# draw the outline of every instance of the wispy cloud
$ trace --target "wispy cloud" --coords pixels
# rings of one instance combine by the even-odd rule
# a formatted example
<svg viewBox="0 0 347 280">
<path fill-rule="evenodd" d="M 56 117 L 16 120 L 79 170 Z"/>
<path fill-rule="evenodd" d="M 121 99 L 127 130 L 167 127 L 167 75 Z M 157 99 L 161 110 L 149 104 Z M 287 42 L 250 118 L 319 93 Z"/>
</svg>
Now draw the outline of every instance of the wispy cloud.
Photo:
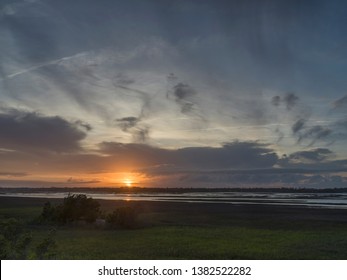
<svg viewBox="0 0 347 280">
<path fill-rule="evenodd" d="M 20 75 L 21 75 L 32 72 L 44 67 L 52 65 L 58 65 L 63 63 L 69 60 L 82 57 L 88 55 L 88 52 L 82 52 L 71 56 L 69 56 L 53 60 L 29 67 L 28 68 L 22 69 L 14 73 L 7 75 L 4 77 L 0 78 L 0 81 L 9 80 L 7 79 L 12 79 Z"/>
</svg>

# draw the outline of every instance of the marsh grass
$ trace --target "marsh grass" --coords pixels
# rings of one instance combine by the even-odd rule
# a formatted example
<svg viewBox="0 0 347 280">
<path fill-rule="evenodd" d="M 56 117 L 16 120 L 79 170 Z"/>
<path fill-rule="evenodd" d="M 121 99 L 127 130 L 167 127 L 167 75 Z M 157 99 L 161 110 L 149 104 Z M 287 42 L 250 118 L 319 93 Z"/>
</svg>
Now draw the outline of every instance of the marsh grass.
<svg viewBox="0 0 347 280">
<path fill-rule="evenodd" d="M 142 226 L 132 230 L 122 229 L 115 230 L 99 229 L 91 227 L 76 227 L 66 226 L 58 227 L 54 237 L 57 245 L 54 254 L 54 258 L 59 259 L 347 259 L 347 223 L 314 217 L 307 220 L 290 219 L 286 216 L 270 216 L 266 215 L 262 218 L 251 215 L 242 215 L 231 213 L 190 212 L 167 210 L 161 211 L 145 211 L 138 216 Z M 33 225 L 29 222 L 40 214 L 43 206 L 31 205 L 27 202 L 19 207 L 5 205 L 0 207 L 0 218 L 13 217 L 26 221 L 28 228 L 32 233 L 34 247 L 42 241 L 50 231 L 49 227 Z M 106 210 L 111 210 L 116 208 L 108 206 Z"/>
<path fill-rule="evenodd" d="M 57 253 L 57 259 L 347 259 L 347 253 L 345 248 L 347 248 L 346 229 L 340 229 L 334 232 L 324 231 L 319 232 L 308 230 L 272 230 L 238 227 L 220 227 L 216 228 L 208 227 L 173 226 L 159 226 L 155 227 L 133 230 L 104 231 L 89 229 L 63 229 L 58 231 L 56 237 L 58 246 Z M 45 231 L 36 231 L 34 235 L 38 241 L 44 235 Z"/>
</svg>

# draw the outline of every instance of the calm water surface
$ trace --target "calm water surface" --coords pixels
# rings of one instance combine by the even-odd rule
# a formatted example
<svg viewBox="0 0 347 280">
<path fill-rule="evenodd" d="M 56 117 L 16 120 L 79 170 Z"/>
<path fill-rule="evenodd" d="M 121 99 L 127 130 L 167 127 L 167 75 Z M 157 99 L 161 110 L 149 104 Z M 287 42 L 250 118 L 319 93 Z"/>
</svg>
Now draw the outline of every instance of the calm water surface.
<svg viewBox="0 0 347 280">
<path fill-rule="evenodd" d="M 286 205 L 310 207 L 330 208 L 343 209 L 347 209 L 347 193 L 279 193 L 273 192 L 269 193 L 255 192 L 201 192 L 197 193 L 191 192 L 175 194 L 163 193 L 136 193 L 132 194 L 126 193 L 84 193 L 88 196 L 97 199 L 136 201 L 161 201 L 189 203 L 218 203 L 241 204 L 254 204 L 277 205 Z M 41 198 L 63 198 L 67 196 L 68 192 L 51 193 L 53 192 L 34 192 L 30 193 L 2 193 L 0 196 L 24 197 Z"/>
</svg>

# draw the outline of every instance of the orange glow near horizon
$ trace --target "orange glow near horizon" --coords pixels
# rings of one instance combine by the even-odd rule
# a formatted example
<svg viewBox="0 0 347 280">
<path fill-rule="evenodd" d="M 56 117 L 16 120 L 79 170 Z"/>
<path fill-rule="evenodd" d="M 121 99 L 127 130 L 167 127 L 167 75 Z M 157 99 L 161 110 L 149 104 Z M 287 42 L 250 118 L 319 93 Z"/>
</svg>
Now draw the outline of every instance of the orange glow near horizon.
<svg viewBox="0 0 347 280">
<path fill-rule="evenodd" d="M 141 178 L 140 178 L 139 174 L 130 172 L 123 172 L 119 173 L 114 173 L 114 175 L 110 181 L 123 186 L 130 187 L 128 188 L 133 187 L 142 182 Z"/>
<path fill-rule="evenodd" d="M 132 187 L 133 183 L 132 179 L 127 178 L 125 179 L 124 179 L 123 183 L 128 187 Z"/>
</svg>

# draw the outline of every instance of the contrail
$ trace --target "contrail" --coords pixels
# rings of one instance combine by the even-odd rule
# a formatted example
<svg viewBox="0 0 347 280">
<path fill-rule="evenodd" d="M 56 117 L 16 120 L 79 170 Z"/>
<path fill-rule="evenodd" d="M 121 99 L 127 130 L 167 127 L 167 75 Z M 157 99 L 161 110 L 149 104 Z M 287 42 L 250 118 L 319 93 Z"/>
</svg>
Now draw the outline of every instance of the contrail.
<svg viewBox="0 0 347 280">
<path fill-rule="evenodd" d="M 15 78 L 15 77 L 29 72 L 34 71 L 40 68 L 51 65 L 57 64 L 61 62 L 87 55 L 87 52 L 82 52 L 71 56 L 69 56 L 54 60 L 36 65 L 19 71 L 6 76 L 0 79 L 0 81 L 11 79 Z"/>
</svg>

